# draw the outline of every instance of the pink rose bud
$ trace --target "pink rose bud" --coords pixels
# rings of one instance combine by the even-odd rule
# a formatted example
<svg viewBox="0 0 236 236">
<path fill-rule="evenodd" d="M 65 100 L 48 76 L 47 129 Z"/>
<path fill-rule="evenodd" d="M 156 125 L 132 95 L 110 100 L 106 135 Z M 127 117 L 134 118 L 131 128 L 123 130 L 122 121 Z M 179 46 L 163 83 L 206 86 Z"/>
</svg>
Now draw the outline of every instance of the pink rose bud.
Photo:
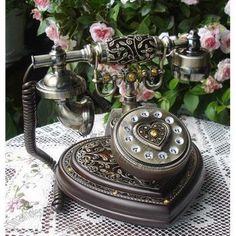
<svg viewBox="0 0 236 236">
<path fill-rule="evenodd" d="M 228 54 L 230 51 L 230 32 L 231 31 L 227 30 L 223 32 L 221 36 L 221 45 L 220 47 L 223 53 L 224 52 L 226 54 Z"/>
<path fill-rule="evenodd" d="M 67 36 L 60 36 L 58 41 L 57 39 L 55 43 L 62 47 L 62 49 L 67 50 L 72 50 L 76 45 L 76 41 L 69 39 L 69 37 Z"/>
<path fill-rule="evenodd" d="M 219 30 L 217 29 L 215 29 L 211 31 L 204 27 L 204 28 L 199 29 L 199 33 L 201 43 L 201 47 L 208 49 L 210 51 L 212 51 L 219 48 L 220 47 L 219 34 Z"/>
<path fill-rule="evenodd" d="M 120 93 L 122 97 L 124 97 L 126 93 L 126 88 L 125 81 L 123 80 L 118 84 L 117 84 L 119 88 L 119 93 Z"/>
<path fill-rule="evenodd" d="M 122 72 L 123 67 L 124 69 L 124 65 L 116 64 L 107 65 L 105 64 L 98 64 L 98 68 L 97 69 L 102 72 L 105 73 L 107 73 L 111 75 L 111 76 L 116 75 L 120 75 Z"/>
<path fill-rule="evenodd" d="M 90 26 L 90 30 L 89 31 L 93 40 L 96 42 L 102 42 L 106 41 L 111 38 L 114 34 L 114 29 L 110 27 L 107 27 L 106 24 L 102 23 L 95 23 Z"/>
<path fill-rule="evenodd" d="M 141 82 L 138 89 L 137 97 L 137 101 L 145 101 L 149 100 L 153 98 L 155 94 L 154 91 L 148 89 L 144 86 L 143 82 Z"/>
<path fill-rule="evenodd" d="M 221 63 L 220 61 L 217 67 L 218 67 L 218 68 L 215 74 L 215 79 L 220 82 L 222 82 L 226 80 L 230 79 L 230 60 L 231 59 L 227 58 L 226 59 L 221 61 Z"/>
<path fill-rule="evenodd" d="M 44 11 L 48 9 L 50 4 L 50 1 L 48 0 L 34 0 L 35 4 L 40 10 Z"/>
<path fill-rule="evenodd" d="M 58 42 L 60 35 L 58 28 L 54 22 L 51 22 L 49 26 L 47 27 L 45 31 L 47 36 L 50 40 L 54 41 L 54 43 Z"/>
<path fill-rule="evenodd" d="M 32 18 L 33 16 L 33 20 L 34 19 L 41 21 L 42 21 L 42 16 L 40 12 L 37 8 L 33 9 L 32 8 L 31 14 L 33 14 Z"/>
<path fill-rule="evenodd" d="M 222 84 L 218 83 L 212 76 L 209 76 L 206 80 L 203 85 L 204 91 L 207 93 L 213 93 L 214 91 L 219 89 L 222 88 Z"/>
<path fill-rule="evenodd" d="M 199 0 L 182 0 L 180 1 L 188 5 L 195 5 L 199 3 Z"/>
</svg>

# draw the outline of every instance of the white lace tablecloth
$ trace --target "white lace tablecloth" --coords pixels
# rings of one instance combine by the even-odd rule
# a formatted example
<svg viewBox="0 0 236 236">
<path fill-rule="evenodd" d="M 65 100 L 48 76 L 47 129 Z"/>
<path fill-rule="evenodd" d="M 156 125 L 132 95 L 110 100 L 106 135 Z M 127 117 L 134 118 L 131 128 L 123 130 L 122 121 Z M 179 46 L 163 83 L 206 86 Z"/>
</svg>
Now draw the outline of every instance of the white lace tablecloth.
<svg viewBox="0 0 236 236">
<path fill-rule="evenodd" d="M 190 117 L 183 117 L 182 119 L 188 127 L 193 140 L 197 145 L 201 152 L 203 157 L 206 169 L 206 175 L 204 184 L 198 196 L 181 218 L 171 227 L 163 229 L 139 226 L 116 221 L 95 213 L 81 206 L 77 203 L 68 199 L 66 202 L 65 211 L 58 214 L 54 213 L 51 208 L 52 196 L 52 190 L 54 175 L 46 165 L 35 159 L 27 153 L 24 147 L 24 141 L 22 134 L 8 141 L 6 145 L 6 163 L 5 167 L 6 175 L 6 218 L 5 225 L 6 235 L 40 235 L 73 236 L 77 235 L 100 236 L 98 235 L 117 236 L 131 235 L 140 236 L 154 235 L 169 236 L 201 236 L 225 236 L 229 235 L 230 227 L 230 197 L 229 184 L 230 172 L 229 168 L 230 164 L 229 155 L 230 150 L 229 137 L 229 127 L 224 126 L 211 122 L 200 120 Z M 38 146 L 49 154 L 56 160 L 58 160 L 63 151 L 71 145 L 82 139 L 76 131 L 63 127 L 59 122 L 37 129 L 37 140 Z M 92 132 L 88 137 L 101 136 L 104 134 L 104 130 L 103 115 L 97 115 L 95 119 L 96 122 Z"/>
</svg>

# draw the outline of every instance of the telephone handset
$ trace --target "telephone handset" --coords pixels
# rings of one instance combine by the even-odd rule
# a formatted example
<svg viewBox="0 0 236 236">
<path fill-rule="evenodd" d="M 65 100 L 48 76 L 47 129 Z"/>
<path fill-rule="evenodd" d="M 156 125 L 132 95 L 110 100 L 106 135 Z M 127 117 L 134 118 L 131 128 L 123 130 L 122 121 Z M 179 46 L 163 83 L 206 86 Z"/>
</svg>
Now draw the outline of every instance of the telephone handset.
<svg viewBox="0 0 236 236">
<path fill-rule="evenodd" d="M 155 90 L 161 86 L 164 74 L 163 63 L 169 53 L 172 57 L 172 70 L 176 77 L 182 80 L 198 81 L 206 77 L 209 72 L 210 53 L 200 47 L 199 35 L 193 29 L 186 38 L 172 40 L 168 37 L 161 39 L 155 36 L 137 35 L 113 39 L 105 43 L 98 43 L 94 45 L 87 45 L 81 50 L 66 52 L 59 47 L 55 45 L 49 55 L 33 56 L 32 60 L 34 68 L 51 66 L 53 70 L 37 83 L 26 80 L 28 70 L 24 79 L 23 94 L 24 127 L 25 143 L 27 151 L 50 166 L 55 173 L 54 198 L 52 205 L 55 211 L 59 211 L 63 205 L 64 194 L 70 197 L 91 209 L 113 218 L 137 224 L 162 227 L 170 224 L 180 215 L 200 189 L 203 179 L 204 168 L 201 156 L 197 148 L 192 142 L 188 131 L 184 124 L 176 116 L 153 105 L 141 105 L 137 102 L 134 92 L 134 85 L 136 81 L 136 73 L 127 69 L 123 71 L 123 75 L 109 75 L 99 76 L 97 72 L 98 63 L 115 64 L 125 64 L 150 60 L 156 56 L 161 57 L 159 69 L 153 71 L 143 70 L 141 74 L 142 81 L 147 88 Z M 66 69 L 66 64 L 74 61 L 87 62 L 94 65 L 94 82 L 98 94 L 104 97 L 114 93 L 117 87 L 116 80 L 121 79 L 125 81 L 126 91 L 121 109 L 113 109 L 108 123 L 105 137 L 86 139 L 72 146 L 63 153 L 58 163 L 37 147 L 35 140 L 35 88 L 43 98 L 54 100 L 57 107 L 59 120 L 66 126 L 77 130 L 82 135 L 87 135 L 92 130 L 94 119 L 94 106 L 90 97 L 83 95 L 86 91 L 86 83 L 83 78 Z M 103 85 L 110 85 L 110 91 L 105 91 Z"/>
</svg>

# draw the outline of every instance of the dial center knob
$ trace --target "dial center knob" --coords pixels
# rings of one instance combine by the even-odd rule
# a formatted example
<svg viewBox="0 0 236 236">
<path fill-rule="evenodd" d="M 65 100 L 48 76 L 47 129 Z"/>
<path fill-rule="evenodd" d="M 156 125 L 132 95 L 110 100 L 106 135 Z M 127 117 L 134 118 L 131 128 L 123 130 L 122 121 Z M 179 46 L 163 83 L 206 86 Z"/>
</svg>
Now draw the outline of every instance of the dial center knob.
<svg viewBox="0 0 236 236">
<path fill-rule="evenodd" d="M 158 132 L 157 129 L 153 128 L 150 130 L 150 133 L 151 137 L 156 138 L 158 136 Z"/>
</svg>

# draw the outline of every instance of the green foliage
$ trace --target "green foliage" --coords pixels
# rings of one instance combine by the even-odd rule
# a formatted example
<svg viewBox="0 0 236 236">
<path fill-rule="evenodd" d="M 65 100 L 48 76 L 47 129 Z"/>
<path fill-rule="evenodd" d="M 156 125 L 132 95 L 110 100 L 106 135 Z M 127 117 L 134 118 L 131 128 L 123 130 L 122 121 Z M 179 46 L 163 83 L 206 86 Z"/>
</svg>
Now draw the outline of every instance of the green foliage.
<svg viewBox="0 0 236 236">
<path fill-rule="evenodd" d="M 196 95 L 194 95 L 190 93 L 186 93 L 184 96 L 184 105 L 186 109 L 192 113 L 194 113 L 194 112 L 196 109 L 199 103 L 199 97 Z"/>
<path fill-rule="evenodd" d="M 44 32 L 49 17 L 56 20 L 60 27 L 61 33 L 77 41 L 78 48 L 82 48 L 84 45 L 92 42 L 89 30 L 90 25 L 96 22 L 100 21 L 114 28 L 116 36 L 135 34 L 143 34 L 158 35 L 164 32 L 169 32 L 170 35 L 178 35 L 178 33 L 186 33 L 193 28 L 199 28 L 209 24 L 219 23 L 230 29 L 230 23 L 229 18 L 224 12 L 224 7 L 228 0 L 220 1 L 204 0 L 195 5 L 188 5 L 178 0 L 169 1 L 163 0 L 153 1 L 145 1 L 137 0 L 133 2 L 128 1 L 123 5 L 120 0 L 115 0 L 111 6 L 109 0 L 103 0 L 99 1 L 95 0 L 51 0 L 52 6 L 44 16 L 44 20 L 42 21 L 38 30 L 38 34 Z M 222 83 L 223 88 L 216 92 L 208 94 L 204 91 L 204 82 L 187 82 L 181 81 L 173 77 L 170 64 L 166 60 L 165 69 L 164 82 L 162 86 L 155 94 L 153 99 L 162 109 L 173 111 L 179 111 L 184 109 L 190 114 L 197 117 L 205 117 L 213 121 L 229 125 L 230 97 L 229 82 Z M 94 92 L 95 88 L 92 80 L 93 76 L 93 72 L 90 66 L 81 63 L 73 66 L 73 70 L 87 78 L 88 86 L 90 93 Z M 214 75 L 220 60 L 224 59 L 227 55 L 223 54 L 219 49 L 214 54 L 211 61 L 212 62 L 211 75 Z M 118 97 L 109 97 L 114 107 L 120 107 L 121 105 Z M 147 65 L 155 64 L 159 66 L 160 58 L 156 57 Z M 107 120 L 109 115 L 106 115 Z"/>
</svg>

